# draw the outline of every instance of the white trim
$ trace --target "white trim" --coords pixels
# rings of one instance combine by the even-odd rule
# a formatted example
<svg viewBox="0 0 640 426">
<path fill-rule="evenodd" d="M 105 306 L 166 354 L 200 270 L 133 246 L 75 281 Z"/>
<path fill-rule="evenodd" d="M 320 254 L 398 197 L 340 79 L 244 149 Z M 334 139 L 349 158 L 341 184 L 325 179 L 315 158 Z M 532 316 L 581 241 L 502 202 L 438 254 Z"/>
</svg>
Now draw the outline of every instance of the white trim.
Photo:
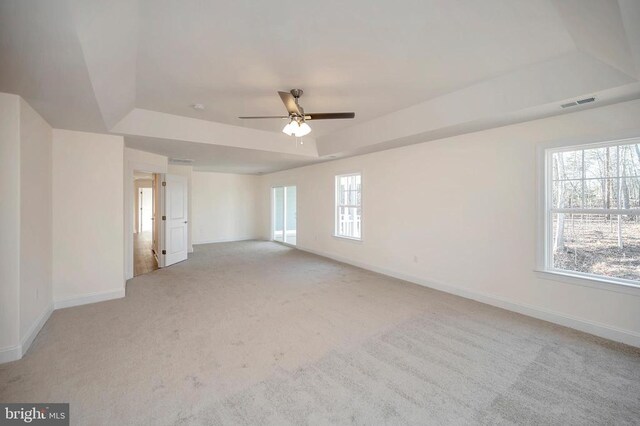
<svg viewBox="0 0 640 426">
<path fill-rule="evenodd" d="M 195 242 L 193 242 L 193 246 L 198 245 L 213 244 L 217 243 L 234 242 L 248 241 L 257 240 L 261 238 L 255 237 L 242 237 L 240 238 L 218 239 L 214 240 L 210 240 Z"/>
<path fill-rule="evenodd" d="M 21 359 L 22 355 L 22 348 L 20 344 L 0 349 L 0 364 L 15 361 Z"/>
<path fill-rule="evenodd" d="M 574 273 L 570 271 L 556 270 L 536 270 L 535 272 L 539 278 L 554 281 L 594 288 L 602 290 L 611 291 L 630 295 L 640 297 L 640 288 L 635 281 L 627 280 L 610 280 L 605 277 L 594 275 L 578 273 Z"/>
<path fill-rule="evenodd" d="M 54 302 L 54 309 L 61 309 L 88 304 L 117 299 L 125 297 L 125 288 L 121 289 L 91 293 L 78 296 L 73 296 L 56 300 Z"/>
<path fill-rule="evenodd" d="M 270 192 L 271 205 L 270 212 L 270 229 L 269 240 L 275 242 L 284 243 L 287 245 L 295 246 L 295 244 L 285 243 L 287 228 L 286 227 L 287 219 L 286 215 L 287 205 L 287 197 L 286 193 L 287 189 L 291 187 L 295 188 L 296 196 L 296 204 L 295 208 L 296 218 L 296 244 L 297 242 L 297 233 L 298 223 L 297 219 L 298 207 L 298 189 L 297 184 L 293 184 L 289 185 L 279 185 L 271 186 L 269 190 Z M 275 228 L 275 212 L 276 208 L 275 203 L 275 190 L 282 187 L 283 191 L 283 199 L 284 203 L 283 210 L 283 241 L 274 240 Z"/>
<path fill-rule="evenodd" d="M 604 208 L 554 208 L 552 207 L 548 210 L 552 213 L 572 214 L 581 215 L 628 215 L 633 216 L 640 215 L 640 209 L 626 209 L 612 208 L 608 209 Z"/>
<path fill-rule="evenodd" d="M 270 241 L 290 248 L 297 248 L 297 246 L 290 243 L 283 242 L 275 240 L 272 240 Z"/>
<path fill-rule="evenodd" d="M 38 318 L 31 326 L 22 339 L 20 344 L 6 348 L 0 349 L 0 364 L 21 359 L 28 350 L 38 334 L 51 315 L 54 309 L 54 305 L 50 304 L 42 313 Z"/>
<path fill-rule="evenodd" d="M 134 208 L 133 204 L 134 190 L 133 190 L 135 183 L 134 175 L 135 171 L 156 174 L 167 173 L 168 168 L 168 164 L 156 164 L 126 159 L 126 149 L 124 155 L 124 200 L 124 266 L 124 279 L 127 280 L 133 278 L 134 270 L 134 248 L 133 236 L 134 224 L 133 222 Z M 157 216 L 160 213 L 156 212 Z"/>
<path fill-rule="evenodd" d="M 353 171 L 351 172 L 336 174 L 334 176 L 333 190 L 334 192 L 334 223 L 332 235 L 334 237 L 362 243 L 364 234 L 364 207 L 363 209 L 364 201 L 364 176 L 362 171 Z M 360 208 L 360 237 L 352 237 L 338 234 L 339 222 L 339 207 Z M 339 179 L 343 177 L 348 177 L 351 176 L 360 176 L 360 205 L 339 205 Z"/>
<path fill-rule="evenodd" d="M 0 364 L 21 359 L 28 350 L 31 345 L 42 328 L 48 320 L 54 310 L 115 299 L 121 298 L 125 296 L 125 288 L 117 290 L 87 294 L 79 297 L 76 296 L 57 300 L 50 304 L 47 308 L 32 325 L 21 340 L 20 344 L 0 349 Z"/>
<path fill-rule="evenodd" d="M 21 355 L 24 355 L 27 351 L 40 331 L 51 315 L 54 309 L 54 305 L 52 302 L 32 325 L 27 332 L 21 343 L 22 351 Z"/>
<path fill-rule="evenodd" d="M 636 136 L 637 137 L 629 137 L 618 139 L 612 139 L 604 141 L 585 141 L 577 143 L 571 142 L 564 143 L 557 141 L 554 143 L 549 143 L 545 144 L 545 150 L 550 151 L 553 153 L 587 149 L 600 148 L 612 146 L 627 145 L 636 143 L 640 143 L 640 138 Z"/>
<path fill-rule="evenodd" d="M 355 261 L 339 256 L 303 247 L 297 246 L 297 249 L 375 272 L 395 278 L 438 290 L 497 307 L 581 331 L 601 337 L 640 348 L 640 333 L 631 330 L 627 330 L 572 316 L 525 304 L 517 303 L 489 294 L 473 291 L 448 284 L 425 279 L 362 262 Z"/>
<path fill-rule="evenodd" d="M 349 242 L 360 244 L 361 244 L 364 242 L 362 238 L 356 238 L 339 235 L 334 234 L 332 237 L 341 240 L 345 240 Z M 362 220 L 361 223 L 362 225 Z"/>
<path fill-rule="evenodd" d="M 557 141 L 540 144 L 537 148 L 537 178 L 538 230 L 536 246 L 536 272 L 540 278 L 566 283 L 620 292 L 637 296 L 640 282 L 638 281 L 578 272 L 553 268 L 553 254 L 550 249 L 553 236 L 553 230 L 550 221 L 553 213 L 576 214 L 599 214 L 636 215 L 640 214 L 640 209 L 627 209 L 613 208 L 607 209 L 591 208 L 578 208 L 574 209 L 556 208 L 550 204 L 552 191 L 552 180 L 551 160 L 554 153 L 605 147 L 627 145 L 640 142 L 640 138 L 636 137 L 613 139 L 606 141 L 582 141 L 578 143 L 574 141 Z"/>
</svg>

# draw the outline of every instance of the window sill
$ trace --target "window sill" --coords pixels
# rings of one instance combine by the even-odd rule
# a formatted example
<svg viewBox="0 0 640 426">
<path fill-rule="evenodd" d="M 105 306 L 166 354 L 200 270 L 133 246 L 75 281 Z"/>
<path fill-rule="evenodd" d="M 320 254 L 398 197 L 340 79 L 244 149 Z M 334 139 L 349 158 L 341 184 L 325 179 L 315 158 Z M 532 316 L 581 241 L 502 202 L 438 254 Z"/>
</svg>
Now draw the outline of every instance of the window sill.
<svg viewBox="0 0 640 426">
<path fill-rule="evenodd" d="M 535 270 L 536 275 L 540 278 L 548 280 L 576 285 L 621 293 L 640 297 L 640 285 L 634 284 L 630 282 L 628 283 L 615 280 L 610 280 L 606 278 L 601 278 L 594 276 L 589 276 L 578 274 L 573 274 L 569 272 L 549 270 Z"/>
<path fill-rule="evenodd" d="M 335 235 L 334 233 L 333 237 L 337 239 L 351 242 L 356 243 L 361 243 L 363 242 L 362 238 L 354 238 L 345 236 Z"/>
</svg>

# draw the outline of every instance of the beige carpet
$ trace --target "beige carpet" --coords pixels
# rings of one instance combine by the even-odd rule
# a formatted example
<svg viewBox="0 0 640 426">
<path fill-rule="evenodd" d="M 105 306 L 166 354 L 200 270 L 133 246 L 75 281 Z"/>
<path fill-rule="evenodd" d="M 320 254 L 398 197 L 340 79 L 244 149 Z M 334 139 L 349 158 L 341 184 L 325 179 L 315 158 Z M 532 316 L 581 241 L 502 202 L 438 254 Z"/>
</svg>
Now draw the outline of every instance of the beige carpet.
<svg viewBox="0 0 640 426">
<path fill-rule="evenodd" d="M 640 350 L 356 268 L 271 243 L 255 241 L 198 246 L 188 261 L 129 280 L 125 299 L 55 311 L 23 360 L 0 366 L 0 402 L 71 402 L 72 424 L 576 424 L 638 424 L 640 420 Z"/>
</svg>

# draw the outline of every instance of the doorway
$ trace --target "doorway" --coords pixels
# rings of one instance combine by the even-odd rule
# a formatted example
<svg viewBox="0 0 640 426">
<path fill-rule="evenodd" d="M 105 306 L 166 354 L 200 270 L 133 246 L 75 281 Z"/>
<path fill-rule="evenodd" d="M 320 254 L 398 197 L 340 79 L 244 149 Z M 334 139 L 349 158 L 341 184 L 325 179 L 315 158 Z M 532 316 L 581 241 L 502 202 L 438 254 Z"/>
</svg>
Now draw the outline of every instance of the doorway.
<svg viewBox="0 0 640 426">
<path fill-rule="evenodd" d="M 292 245 L 296 245 L 297 241 L 297 190 L 296 186 L 272 187 L 272 219 L 272 240 Z"/>
<path fill-rule="evenodd" d="M 156 187 L 155 183 L 157 179 L 155 174 L 135 171 L 134 174 L 134 198 L 133 202 L 134 206 L 134 227 L 133 244 L 134 276 L 141 275 L 152 271 L 158 269 L 157 251 L 156 206 Z"/>
</svg>

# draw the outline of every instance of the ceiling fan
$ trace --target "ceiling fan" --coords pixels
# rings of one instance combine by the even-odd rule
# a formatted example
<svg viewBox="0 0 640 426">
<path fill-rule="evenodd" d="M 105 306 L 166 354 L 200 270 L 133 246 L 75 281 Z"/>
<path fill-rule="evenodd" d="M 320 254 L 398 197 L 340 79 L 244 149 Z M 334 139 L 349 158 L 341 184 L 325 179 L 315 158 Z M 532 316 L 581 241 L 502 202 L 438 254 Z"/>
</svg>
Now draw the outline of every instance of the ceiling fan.
<svg viewBox="0 0 640 426">
<path fill-rule="evenodd" d="M 269 119 L 276 118 L 289 120 L 282 130 L 286 135 L 300 137 L 305 136 L 311 132 L 311 128 L 306 121 L 311 120 L 340 119 L 352 119 L 356 117 L 354 112 L 313 113 L 305 113 L 304 109 L 299 103 L 299 99 L 303 93 L 303 89 L 293 89 L 289 92 L 285 92 L 279 91 L 278 93 L 288 112 L 288 116 L 262 116 L 238 117 L 241 119 Z"/>
</svg>

